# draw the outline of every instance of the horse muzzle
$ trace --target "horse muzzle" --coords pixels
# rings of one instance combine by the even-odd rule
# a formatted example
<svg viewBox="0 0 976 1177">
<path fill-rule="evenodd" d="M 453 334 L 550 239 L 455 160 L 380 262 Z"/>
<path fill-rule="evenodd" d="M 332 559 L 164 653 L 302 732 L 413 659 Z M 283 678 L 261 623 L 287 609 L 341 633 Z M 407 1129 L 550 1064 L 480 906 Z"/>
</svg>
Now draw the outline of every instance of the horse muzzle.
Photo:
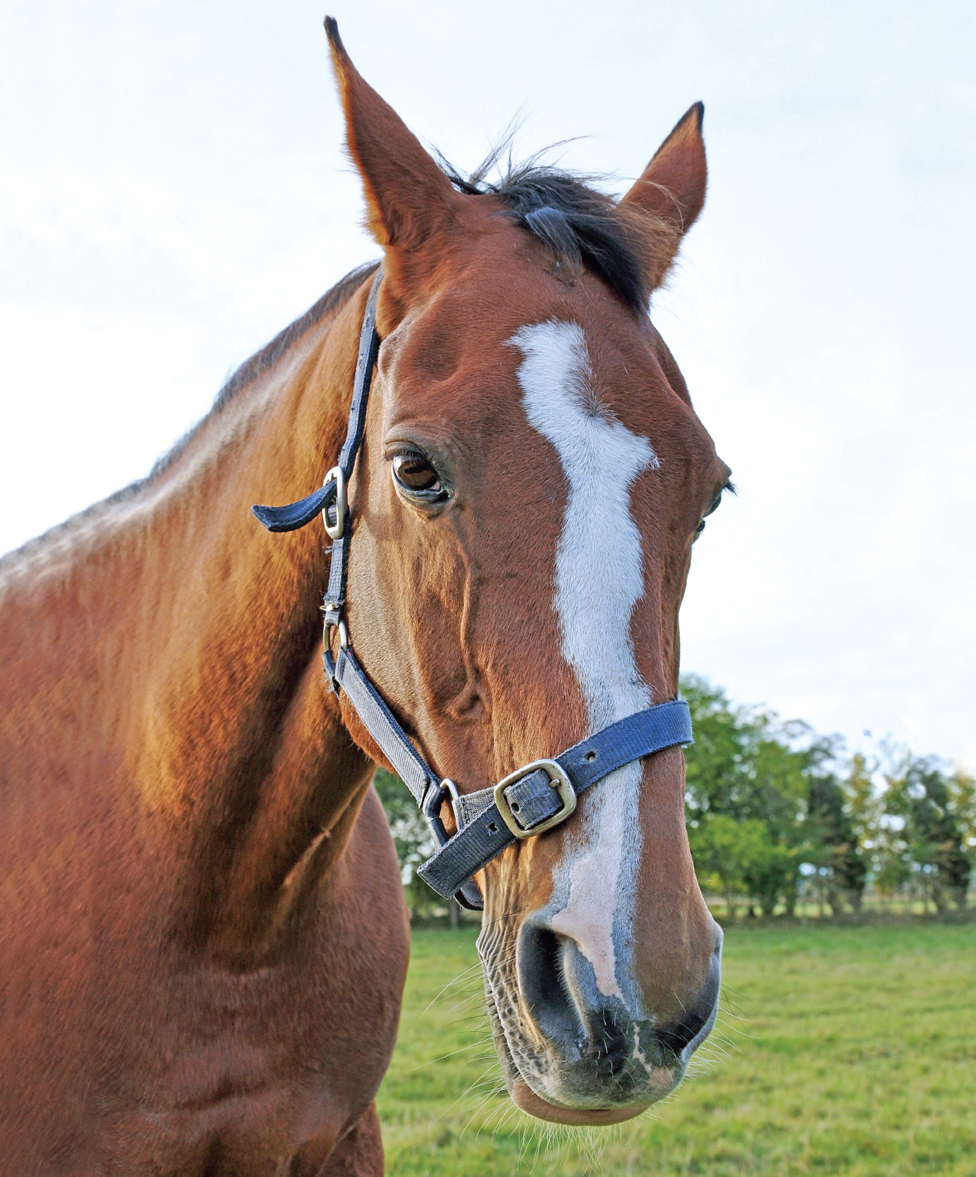
<svg viewBox="0 0 976 1177">
<path fill-rule="evenodd" d="M 716 1017 L 720 989 L 722 936 L 718 926 L 704 981 L 694 993 L 679 995 L 680 1016 L 665 1016 L 644 1009 L 636 985 L 627 985 L 620 994 L 607 995 L 599 991 L 592 965 L 574 939 L 530 918 L 523 923 L 518 936 L 515 977 L 519 996 L 496 1004 L 496 1040 L 503 1037 L 508 1086 L 515 1104 L 541 1119 L 572 1124 L 609 1124 L 633 1117 L 674 1090 L 683 1077 L 689 1058 L 709 1034 Z"/>
</svg>

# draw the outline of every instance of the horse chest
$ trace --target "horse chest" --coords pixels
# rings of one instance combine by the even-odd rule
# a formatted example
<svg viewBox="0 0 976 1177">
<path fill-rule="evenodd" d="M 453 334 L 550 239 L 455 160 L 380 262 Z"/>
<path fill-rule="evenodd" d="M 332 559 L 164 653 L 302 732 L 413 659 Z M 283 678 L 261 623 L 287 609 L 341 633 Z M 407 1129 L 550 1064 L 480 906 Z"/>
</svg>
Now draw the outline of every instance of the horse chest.
<svg viewBox="0 0 976 1177">
<path fill-rule="evenodd" d="M 294 979 L 277 977 L 252 983 L 231 980 L 222 985 L 182 976 L 169 990 L 182 992 L 182 1009 L 177 1012 L 167 1000 L 170 1017 L 154 1025 L 144 1023 L 141 1034 L 127 1033 L 124 1051 L 92 1052 L 86 1066 L 88 1089 L 79 1117 L 46 1115 L 6 1142 L 27 1172 L 65 1175 L 118 1174 L 159 1177 L 261 1177 L 305 1172 L 303 1156 L 326 1157 L 347 1125 L 369 1099 L 383 1069 L 377 1064 L 375 1076 L 348 1071 L 327 1040 L 330 1018 L 314 998 L 304 1011 L 291 1000 Z"/>
<path fill-rule="evenodd" d="M 155 1177 L 189 1177 L 223 1173 L 254 1177 L 287 1172 L 293 1159 L 314 1142 L 327 1152 L 337 1138 L 348 1115 L 347 1103 L 327 1065 L 297 1064 L 287 1044 L 256 1046 L 243 1040 L 243 1036 L 225 1033 L 216 1041 L 183 1051 L 151 1085 L 141 1106 L 122 1113 L 104 1127 L 103 1140 L 112 1142 L 105 1148 L 104 1161 L 109 1172 L 151 1174 Z"/>
<path fill-rule="evenodd" d="M 2 1106 L 15 1106 L 0 1097 L 0 1151 L 24 1172 L 65 1175 L 101 1173 L 166 1177 L 241 1177 L 317 1172 L 320 1162 L 306 1171 L 304 1157 L 323 1158 L 376 1092 L 392 1047 L 400 996 L 379 977 L 349 977 L 329 966 L 334 954 L 314 938 L 285 966 L 239 974 L 208 969 L 166 971 L 157 965 L 144 971 L 140 992 L 128 984 L 116 993 L 111 1027 L 88 1023 L 85 1045 L 66 1039 L 61 1044 L 62 1072 L 45 1079 L 25 1056 L 31 1103 L 21 1103 L 13 1122 L 5 1117 Z M 84 1005 L 96 1004 L 90 988 Z"/>
<path fill-rule="evenodd" d="M 370 1065 L 370 1049 L 355 1051 L 336 1029 L 343 1020 L 371 1033 L 377 1028 L 361 1017 L 347 987 L 338 992 L 312 960 L 290 969 L 261 972 L 244 977 L 207 975 L 184 979 L 172 987 L 183 1008 L 157 1031 L 155 1054 L 146 1059 L 151 1071 L 144 1078 L 139 1106 L 122 1111 L 108 1136 L 127 1143 L 132 1163 L 153 1162 L 152 1173 L 193 1174 L 200 1155 L 212 1166 L 200 1172 L 273 1173 L 309 1142 L 334 1140 L 382 1075 L 383 1064 L 378 1056 Z"/>
</svg>

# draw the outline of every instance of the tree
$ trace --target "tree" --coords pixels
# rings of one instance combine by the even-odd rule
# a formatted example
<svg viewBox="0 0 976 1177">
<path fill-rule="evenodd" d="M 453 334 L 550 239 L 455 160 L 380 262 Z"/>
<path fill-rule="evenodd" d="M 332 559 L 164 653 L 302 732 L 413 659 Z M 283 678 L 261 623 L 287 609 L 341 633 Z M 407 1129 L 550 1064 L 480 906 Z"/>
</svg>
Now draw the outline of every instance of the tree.
<svg viewBox="0 0 976 1177">
<path fill-rule="evenodd" d="M 808 726 L 800 722 L 782 723 L 775 715 L 755 709 L 733 708 L 724 693 L 696 676 L 682 680 L 682 693 L 692 712 L 696 743 L 686 750 L 686 804 L 690 838 L 704 861 L 703 873 L 725 881 L 723 887 L 731 887 L 734 876 L 767 915 L 781 902 L 792 912 L 798 895 L 800 864 L 816 855 L 811 840 L 812 827 L 807 823 L 810 777 L 837 753 L 835 740 L 814 738 Z M 729 822 L 739 824 L 740 871 L 736 876 L 727 861 L 735 841 Z M 717 816 L 725 820 L 711 826 Z"/>
<path fill-rule="evenodd" d="M 964 909 L 974 858 L 973 846 L 968 842 L 972 786 L 970 778 L 959 772 L 949 777 L 935 757 L 916 758 L 904 752 L 886 775 L 885 809 L 888 815 L 898 819 L 900 839 L 908 870 L 917 879 L 924 894 L 931 899 L 940 914 L 947 912 L 951 898 L 960 910 Z"/>
<path fill-rule="evenodd" d="M 838 915 L 846 906 L 859 913 L 868 873 L 868 867 L 843 784 L 834 773 L 810 774 L 808 786 L 807 836 L 812 852 L 810 856 L 814 865 L 826 870 L 826 893 L 831 909 Z"/>
<path fill-rule="evenodd" d="M 971 866 L 969 880 L 976 869 L 976 778 L 958 769 L 948 778 L 949 798 L 949 809 L 952 814 L 961 837 L 961 846 Z M 964 910 L 966 903 L 966 889 L 956 891 L 955 900 L 960 910 Z"/>
<path fill-rule="evenodd" d="M 748 823 L 739 822 L 724 814 L 718 813 L 704 816 L 689 826 L 689 839 L 698 877 L 703 889 L 723 895 L 730 919 L 736 919 L 736 901 L 748 895 L 743 867 L 748 854 L 748 840 L 757 835 L 757 831 L 748 828 Z"/>
<path fill-rule="evenodd" d="M 869 763 L 864 753 L 854 753 L 846 767 L 846 772 L 841 781 L 845 812 L 849 817 L 858 852 L 866 868 L 865 884 L 869 875 L 878 873 L 878 856 L 882 831 L 883 805 L 874 779 L 878 764 Z"/>
<path fill-rule="evenodd" d="M 411 918 L 427 914 L 434 904 L 442 902 L 416 874 L 416 868 L 434 852 L 434 845 L 426 822 L 408 790 L 398 777 L 384 769 L 377 768 L 374 782 L 389 823 L 396 848 Z"/>
</svg>

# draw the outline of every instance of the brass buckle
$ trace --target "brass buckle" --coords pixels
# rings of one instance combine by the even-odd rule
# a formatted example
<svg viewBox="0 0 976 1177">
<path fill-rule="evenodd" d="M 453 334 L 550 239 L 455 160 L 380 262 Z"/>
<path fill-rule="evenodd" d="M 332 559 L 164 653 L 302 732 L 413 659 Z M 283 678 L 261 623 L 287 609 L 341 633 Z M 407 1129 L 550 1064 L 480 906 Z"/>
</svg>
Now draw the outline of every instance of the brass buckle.
<svg viewBox="0 0 976 1177">
<path fill-rule="evenodd" d="M 494 802 L 505 824 L 516 838 L 525 839 L 544 832 L 566 820 L 574 811 L 577 805 L 577 797 L 571 781 L 565 770 L 556 760 L 540 759 L 531 762 L 502 779 L 494 788 Z M 507 788 L 540 769 L 550 777 L 550 786 L 558 792 L 563 808 L 537 825 L 527 829 L 519 825 L 504 793 Z"/>
</svg>

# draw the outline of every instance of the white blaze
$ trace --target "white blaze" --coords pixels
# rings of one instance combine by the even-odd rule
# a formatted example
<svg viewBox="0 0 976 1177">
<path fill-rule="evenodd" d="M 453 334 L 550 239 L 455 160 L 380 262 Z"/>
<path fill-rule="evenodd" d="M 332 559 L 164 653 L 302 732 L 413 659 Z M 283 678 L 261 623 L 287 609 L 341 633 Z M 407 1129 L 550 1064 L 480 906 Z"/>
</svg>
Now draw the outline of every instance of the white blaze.
<svg viewBox="0 0 976 1177">
<path fill-rule="evenodd" d="M 557 548 L 554 605 L 560 624 L 563 654 L 579 681 L 592 733 L 652 704 L 650 691 L 637 670 L 630 633 L 631 615 L 643 592 L 641 537 L 630 513 L 630 486 L 639 472 L 660 466 L 649 439 L 632 433 L 602 407 L 593 389 L 584 333 L 578 324 L 553 321 L 523 328 L 509 341 L 524 353 L 518 373 L 528 420 L 556 449 L 570 487 L 565 517 Z M 577 845 L 561 866 L 555 894 L 566 894 L 565 907 L 550 920 L 553 929 L 573 938 L 591 964 L 601 993 L 623 998 L 616 975 L 614 918 L 621 905 L 632 907 L 634 879 L 640 846 L 637 816 L 641 767 L 637 761 L 617 770 L 586 795 Z"/>
</svg>

